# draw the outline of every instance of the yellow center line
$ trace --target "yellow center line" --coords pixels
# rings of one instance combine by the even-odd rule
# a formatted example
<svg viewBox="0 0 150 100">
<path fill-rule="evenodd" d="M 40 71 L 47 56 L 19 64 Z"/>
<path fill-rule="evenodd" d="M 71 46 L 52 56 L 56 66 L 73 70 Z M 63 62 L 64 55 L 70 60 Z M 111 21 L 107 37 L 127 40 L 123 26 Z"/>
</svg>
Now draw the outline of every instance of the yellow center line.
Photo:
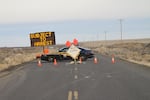
<svg viewBox="0 0 150 100">
<path fill-rule="evenodd" d="M 72 91 L 69 91 L 68 96 L 68 100 L 72 100 Z"/>
<path fill-rule="evenodd" d="M 78 100 L 78 91 L 74 91 L 74 100 Z"/>
<path fill-rule="evenodd" d="M 79 91 L 69 91 L 68 94 L 68 100 L 79 100 L 78 95 L 79 97 L 78 92 Z"/>
</svg>

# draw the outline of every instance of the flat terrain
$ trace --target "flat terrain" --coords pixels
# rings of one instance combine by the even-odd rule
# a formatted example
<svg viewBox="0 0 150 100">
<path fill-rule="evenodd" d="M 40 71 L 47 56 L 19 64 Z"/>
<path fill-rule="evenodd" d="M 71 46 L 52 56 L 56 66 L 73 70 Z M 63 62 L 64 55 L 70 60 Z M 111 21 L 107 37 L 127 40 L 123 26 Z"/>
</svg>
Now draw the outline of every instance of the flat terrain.
<svg viewBox="0 0 150 100">
<path fill-rule="evenodd" d="M 150 39 L 138 39 L 136 40 L 125 40 L 121 41 L 117 40 L 111 41 L 93 41 L 80 43 L 81 46 L 85 47 L 90 48 L 95 52 L 99 53 L 103 55 L 107 55 L 110 56 L 114 55 L 115 57 L 130 61 L 131 62 L 132 62 L 148 66 L 150 66 Z M 5 47 L 4 48 L 0 48 L 0 71 L 10 68 L 14 68 L 16 65 L 21 64 L 25 62 L 27 62 L 35 59 L 37 54 L 42 54 L 42 47 L 33 47 L 35 48 L 27 47 L 17 47 L 13 48 Z M 57 49 L 64 46 L 61 45 L 59 46 L 55 46 L 50 48 L 50 53 L 56 52 Z"/>
<path fill-rule="evenodd" d="M 0 100 L 150 100 L 150 68 L 141 65 L 135 64 L 122 60 L 115 58 L 115 64 L 112 64 L 111 57 L 107 56 L 103 56 L 98 54 L 96 54 L 98 60 L 98 64 L 94 64 L 92 59 L 82 63 L 83 64 L 69 64 L 69 62 L 57 62 L 57 66 L 54 66 L 53 63 L 42 61 L 42 67 L 37 66 L 37 61 L 35 60 L 20 66 L 16 70 L 8 71 L 8 74 L 0 78 Z"/>
<path fill-rule="evenodd" d="M 82 46 L 90 48 L 96 52 L 97 52 L 103 55 L 107 55 L 110 56 L 114 55 L 116 57 L 132 62 L 148 66 L 150 67 L 150 38 L 148 39 L 143 39 L 129 40 L 125 40 L 119 41 L 121 40 L 105 41 L 96 41 L 86 42 L 81 44 Z"/>
<path fill-rule="evenodd" d="M 15 67 L 16 65 L 24 63 L 32 60 L 35 59 L 37 53 L 38 54 L 42 52 L 42 49 L 40 48 L 22 47 L 2 47 L 4 48 L 0 48 L 0 71 L 4 70 L 11 67 Z"/>
</svg>

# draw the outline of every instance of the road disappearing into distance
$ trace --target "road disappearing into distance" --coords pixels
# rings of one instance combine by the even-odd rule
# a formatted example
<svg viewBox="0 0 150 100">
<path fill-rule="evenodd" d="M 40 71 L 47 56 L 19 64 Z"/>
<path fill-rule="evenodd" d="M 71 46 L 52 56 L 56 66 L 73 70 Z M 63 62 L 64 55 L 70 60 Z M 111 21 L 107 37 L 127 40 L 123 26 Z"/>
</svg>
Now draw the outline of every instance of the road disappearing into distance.
<svg viewBox="0 0 150 100">
<path fill-rule="evenodd" d="M 131 63 L 115 58 L 115 62 L 116 63 L 112 64 L 111 57 L 96 54 L 97 60 L 97 64 L 94 63 L 93 58 L 79 64 L 69 64 L 69 61 L 57 62 L 57 65 L 53 65 L 53 63 L 45 62 L 47 61 L 42 61 L 42 66 L 37 66 L 37 61 L 35 60 L 25 64 L 21 65 L 16 69 L 8 72 L 4 72 L 0 74 L 0 100 L 150 100 L 150 68 L 145 66 Z"/>
</svg>

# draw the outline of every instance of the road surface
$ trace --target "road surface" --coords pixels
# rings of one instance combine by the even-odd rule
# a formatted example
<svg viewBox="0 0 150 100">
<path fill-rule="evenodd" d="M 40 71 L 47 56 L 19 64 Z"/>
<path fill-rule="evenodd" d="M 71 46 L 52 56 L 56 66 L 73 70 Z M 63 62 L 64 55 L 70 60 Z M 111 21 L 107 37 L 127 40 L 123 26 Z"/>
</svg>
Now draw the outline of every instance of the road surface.
<svg viewBox="0 0 150 100">
<path fill-rule="evenodd" d="M 37 61 L 33 61 L 25 64 L 16 69 L 11 71 L 8 75 L 1 75 L 4 73 L 0 73 L 0 100 L 150 100 L 150 68 L 144 66 L 131 63 L 117 59 L 115 59 L 115 64 L 112 64 L 110 57 L 102 56 L 97 54 L 98 63 L 94 65 L 93 59 L 87 61 L 80 64 L 69 64 L 69 62 L 57 62 L 57 65 L 53 65 L 53 63 L 43 62 L 41 67 L 37 66 Z"/>
</svg>

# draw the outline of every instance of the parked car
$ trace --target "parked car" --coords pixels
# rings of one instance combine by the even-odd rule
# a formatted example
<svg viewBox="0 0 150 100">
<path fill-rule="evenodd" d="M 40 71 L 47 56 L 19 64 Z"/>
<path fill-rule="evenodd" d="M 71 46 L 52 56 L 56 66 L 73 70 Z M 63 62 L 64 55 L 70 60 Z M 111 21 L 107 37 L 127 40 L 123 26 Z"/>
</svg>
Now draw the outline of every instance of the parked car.
<svg viewBox="0 0 150 100">
<path fill-rule="evenodd" d="M 69 48 L 70 47 L 64 47 L 60 49 L 59 49 L 57 53 L 58 54 L 51 54 L 41 55 L 41 60 L 54 61 L 54 59 L 62 61 L 60 60 L 74 60 L 72 58 L 67 52 Z M 79 53 L 78 59 L 82 58 L 81 59 L 83 60 L 87 60 L 89 58 L 93 58 L 94 56 L 94 52 L 93 54 L 92 50 L 88 49 L 78 46 L 77 46 L 80 50 L 80 55 Z"/>
</svg>

